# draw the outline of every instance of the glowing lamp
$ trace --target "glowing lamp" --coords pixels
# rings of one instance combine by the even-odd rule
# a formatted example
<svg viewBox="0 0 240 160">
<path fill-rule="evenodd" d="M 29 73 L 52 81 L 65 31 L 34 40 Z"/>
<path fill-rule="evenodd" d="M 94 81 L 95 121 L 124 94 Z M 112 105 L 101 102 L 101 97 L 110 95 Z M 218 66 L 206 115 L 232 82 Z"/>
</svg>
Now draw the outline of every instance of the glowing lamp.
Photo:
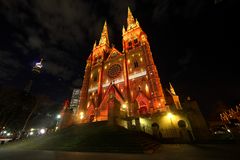
<svg viewBox="0 0 240 160">
<path fill-rule="evenodd" d="M 29 134 L 32 136 L 34 133 L 31 131 Z"/>
<path fill-rule="evenodd" d="M 84 113 L 82 112 L 80 112 L 80 119 L 82 120 L 84 117 Z"/>
<path fill-rule="evenodd" d="M 59 114 L 55 117 L 58 119 L 62 118 L 61 117 L 61 115 Z"/>
<path fill-rule="evenodd" d="M 40 134 L 45 134 L 46 132 L 46 130 L 44 129 L 40 129 Z"/>
<path fill-rule="evenodd" d="M 168 118 L 171 119 L 173 118 L 173 114 L 169 112 L 167 115 Z"/>
<path fill-rule="evenodd" d="M 127 105 L 126 104 L 122 104 L 122 108 L 125 109 L 127 108 Z"/>
</svg>

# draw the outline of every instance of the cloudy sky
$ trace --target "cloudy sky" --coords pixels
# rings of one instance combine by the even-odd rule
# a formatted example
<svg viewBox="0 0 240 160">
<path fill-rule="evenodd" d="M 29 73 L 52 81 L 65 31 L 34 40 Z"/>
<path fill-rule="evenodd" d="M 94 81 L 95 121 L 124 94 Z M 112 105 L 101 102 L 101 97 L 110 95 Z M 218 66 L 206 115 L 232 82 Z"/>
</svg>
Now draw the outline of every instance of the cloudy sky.
<svg viewBox="0 0 240 160">
<path fill-rule="evenodd" d="M 85 62 L 90 53 L 95 40 L 99 41 L 100 35 L 104 21 L 107 20 L 109 29 L 110 40 L 121 52 L 121 33 L 122 25 L 126 25 L 127 7 L 130 6 L 134 15 L 139 21 L 141 26 L 148 36 L 156 65 L 159 71 L 160 79 L 166 89 L 168 82 L 172 82 L 177 92 L 183 99 L 188 95 L 199 101 L 203 110 L 207 112 L 211 106 L 219 101 L 229 104 L 239 103 L 240 98 L 239 73 L 239 61 L 236 57 L 240 50 L 234 38 L 237 38 L 236 31 L 238 27 L 236 19 L 237 7 L 236 9 L 234 0 L 217 0 L 219 1 L 209 0 L 133 0 L 0 0 L 0 17 L 1 21 L 0 28 L 0 86 L 11 86 L 22 90 L 31 78 L 31 69 L 34 63 L 44 57 L 44 68 L 39 78 L 33 85 L 33 94 L 48 96 L 51 101 L 49 104 L 59 104 L 71 96 L 72 89 L 81 87 L 85 66 Z"/>
</svg>

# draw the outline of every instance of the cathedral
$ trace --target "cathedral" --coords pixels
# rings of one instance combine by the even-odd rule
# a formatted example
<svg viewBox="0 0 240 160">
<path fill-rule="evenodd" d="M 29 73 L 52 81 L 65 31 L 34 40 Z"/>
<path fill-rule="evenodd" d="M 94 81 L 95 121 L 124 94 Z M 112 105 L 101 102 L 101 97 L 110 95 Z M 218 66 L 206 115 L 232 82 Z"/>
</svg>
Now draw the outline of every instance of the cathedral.
<svg viewBox="0 0 240 160">
<path fill-rule="evenodd" d="M 157 70 L 153 60 L 146 33 L 141 28 L 138 21 L 134 18 L 129 8 L 128 9 L 127 27 L 122 29 L 122 40 L 123 50 L 121 51 L 110 45 L 108 34 L 107 22 L 105 22 L 99 43 L 94 44 L 92 52 L 87 61 L 84 79 L 81 91 L 79 109 L 85 112 L 89 121 L 99 120 L 97 121 L 108 120 L 110 108 L 116 106 L 108 100 L 113 95 L 120 105 L 120 110 L 126 110 L 128 116 L 134 116 L 151 114 L 155 112 L 163 112 L 167 110 L 163 91 Z"/>
<path fill-rule="evenodd" d="M 123 26 L 122 33 L 122 51 L 120 51 L 110 44 L 107 23 L 105 22 L 102 31 L 100 41 L 94 43 L 92 51 L 87 60 L 84 78 L 80 94 L 78 105 L 74 112 L 74 123 L 85 123 L 101 121 L 105 121 L 122 126 L 128 129 L 137 129 L 155 136 L 168 138 L 175 137 L 181 137 L 186 140 L 193 139 L 192 128 L 188 119 L 184 112 L 178 97 L 170 83 L 170 89 L 164 90 L 160 82 L 160 78 L 155 64 L 153 59 L 152 54 L 146 33 L 142 29 L 138 21 L 134 17 L 129 7 L 128 9 L 127 22 L 127 27 Z"/>
</svg>

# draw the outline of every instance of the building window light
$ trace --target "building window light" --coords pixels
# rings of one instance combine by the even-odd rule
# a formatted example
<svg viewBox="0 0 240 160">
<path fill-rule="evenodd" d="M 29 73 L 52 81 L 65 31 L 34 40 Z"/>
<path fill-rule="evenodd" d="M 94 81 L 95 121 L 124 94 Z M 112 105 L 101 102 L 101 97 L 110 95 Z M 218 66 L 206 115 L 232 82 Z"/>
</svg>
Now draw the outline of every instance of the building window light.
<svg viewBox="0 0 240 160">
<path fill-rule="evenodd" d="M 149 92 L 149 88 L 147 84 L 145 86 L 145 90 L 148 95 Z"/>
</svg>

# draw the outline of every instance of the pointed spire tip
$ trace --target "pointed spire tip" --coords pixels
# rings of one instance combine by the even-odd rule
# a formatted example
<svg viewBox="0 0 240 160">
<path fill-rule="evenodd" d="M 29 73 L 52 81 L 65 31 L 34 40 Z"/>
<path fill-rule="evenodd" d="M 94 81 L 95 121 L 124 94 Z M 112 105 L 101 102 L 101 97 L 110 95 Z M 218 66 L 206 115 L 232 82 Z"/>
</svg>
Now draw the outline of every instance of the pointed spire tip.
<svg viewBox="0 0 240 160">
<path fill-rule="evenodd" d="M 100 44 L 105 44 L 109 45 L 108 30 L 107 25 L 107 21 L 105 20 L 103 28 L 101 35 L 101 37 L 99 43 Z"/>
</svg>

